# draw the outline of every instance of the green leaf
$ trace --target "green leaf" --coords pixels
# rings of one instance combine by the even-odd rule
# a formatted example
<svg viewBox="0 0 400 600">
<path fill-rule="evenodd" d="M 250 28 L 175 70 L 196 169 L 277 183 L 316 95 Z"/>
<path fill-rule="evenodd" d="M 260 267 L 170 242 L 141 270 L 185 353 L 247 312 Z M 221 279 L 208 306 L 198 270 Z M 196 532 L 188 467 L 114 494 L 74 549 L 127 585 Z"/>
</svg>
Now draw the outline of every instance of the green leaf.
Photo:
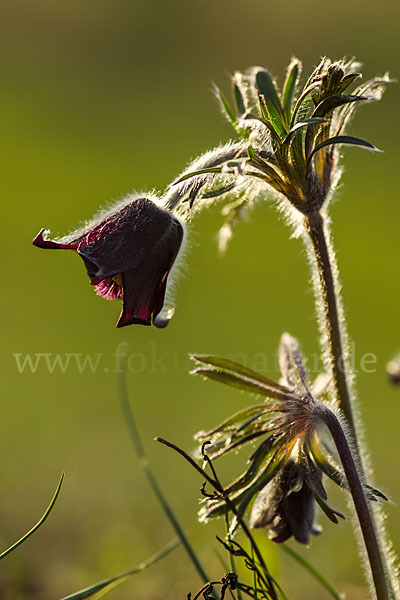
<svg viewBox="0 0 400 600">
<path fill-rule="evenodd" d="M 275 85 L 271 76 L 266 70 L 262 69 L 256 73 L 256 86 L 261 95 L 265 97 L 274 107 L 277 112 L 283 117 L 283 111 L 280 99 L 277 91 Z"/>
<path fill-rule="evenodd" d="M 316 83 L 310 85 L 306 85 L 302 93 L 296 103 L 292 115 L 290 126 L 292 128 L 298 123 L 306 121 L 311 109 L 311 92 L 317 87 Z M 302 131 L 300 130 L 298 134 L 293 139 L 289 149 L 292 164 L 293 164 L 300 181 L 302 181 L 304 176 L 305 160 L 304 147 Z M 309 133 L 311 128 L 307 128 L 307 133 Z"/>
<path fill-rule="evenodd" d="M 282 394 L 291 394 L 291 390 L 287 387 L 282 385 L 275 381 L 235 361 L 214 355 L 192 354 L 189 356 L 197 362 L 208 365 L 217 369 L 229 372 L 238 376 L 242 376 L 248 380 L 258 383 L 279 393 L 279 398 L 283 397 Z"/>
<path fill-rule="evenodd" d="M 262 121 L 270 131 L 274 137 L 276 136 L 278 143 L 286 134 L 287 130 L 281 115 L 272 102 L 265 95 L 259 94 L 259 107 L 263 118 Z"/>
<path fill-rule="evenodd" d="M 313 491 L 324 500 L 327 500 L 327 494 L 325 489 L 322 483 L 322 476 L 321 472 L 310 457 L 306 455 L 306 461 L 307 465 L 306 476 L 307 483 L 312 491 Z"/>
<path fill-rule="evenodd" d="M 294 94 L 299 76 L 301 68 L 301 62 L 294 58 L 289 66 L 287 74 L 283 88 L 282 96 L 282 100 L 283 108 L 286 114 L 287 122 L 290 122 L 291 112 L 292 103 Z"/>
<path fill-rule="evenodd" d="M 219 98 L 222 107 L 228 120 L 232 123 L 232 125 L 236 126 L 236 117 L 229 103 L 223 93 L 219 88 L 216 88 L 216 92 Z"/>
<path fill-rule="evenodd" d="M 339 135 L 341 136 L 336 136 L 323 141 L 315 147 L 308 158 L 307 164 L 309 164 L 314 155 L 320 150 L 328 146 L 339 144 L 354 145 L 366 148 L 373 151 L 380 152 L 380 150 L 372 144 L 362 139 L 351 136 Z"/>
<path fill-rule="evenodd" d="M 296 123 L 290 130 L 288 134 L 283 142 L 283 146 L 285 144 L 289 144 L 292 139 L 294 135 L 299 129 L 313 125 L 322 123 L 326 123 L 326 120 L 322 118 L 316 117 L 318 118 L 312 118 L 306 119 L 303 121 Z"/>
<path fill-rule="evenodd" d="M 247 164 L 254 167 L 267 177 L 260 175 L 264 180 L 275 189 L 281 193 L 285 193 L 285 184 L 281 177 L 278 173 L 273 166 L 270 165 L 268 161 L 263 159 L 257 154 L 252 146 L 249 146 L 247 151 L 250 159 Z M 281 145 L 280 139 L 274 131 L 276 138 L 276 145 L 277 147 Z"/>
<path fill-rule="evenodd" d="M 338 96 L 330 96 L 321 101 L 315 109 L 312 115 L 313 118 L 320 117 L 324 117 L 332 111 L 340 106 L 351 103 L 363 101 L 368 100 L 368 98 L 362 96 L 352 95 L 342 95 Z"/>
<path fill-rule="evenodd" d="M 137 567 L 116 576 L 107 579 L 70 595 L 64 597 L 60 600 L 84 600 L 95 595 L 96 593 L 96 600 L 105 595 L 117 586 L 126 581 L 132 576 L 146 569 L 164 557 L 177 547 L 180 543 L 180 539 L 174 539 L 159 552 L 146 561 L 142 563 Z"/>
<path fill-rule="evenodd" d="M 247 379 L 245 377 L 224 371 L 211 368 L 197 368 L 191 372 L 191 374 L 198 375 L 237 388 L 237 389 L 265 397 L 281 399 L 286 399 L 286 395 L 271 388 L 268 388 L 256 381 Z"/>
<path fill-rule="evenodd" d="M 311 93 L 318 85 L 317 83 L 313 83 L 312 85 L 306 86 L 301 94 L 297 100 L 294 108 L 292 114 L 292 118 L 290 122 L 290 127 L 293 127 L 297 121 L 297 115 L 299 111 L 307 100 L 307 106 L 309 102 L 309 97 Z M 301 111 L 301 120 L 303 120 L 303 111 Z M 306 109 L 304 112 L 308 112 Z"/>
<path fill-rule="evenodd" d="M 233 450 L 238 450 L 241 446 L 262 436 L 267 437 L 270 433 L 270 428 L 264 429 L 260 428 L 249 433 L 243 433 L 234 438 L 231 438 L 235 440 L 227 446 L 223 446 L 220 442 L 217 441 L 214 446 L 215 447 L 211 446 L 210 454 L 211 458 L 216 459 L 224 455 Z"/>
<path fill-rule="evenodd" d="M 171 187 L 179 184 L 186 180 L 202 175 L 207 174 L 212 174 L 221 173 L 222 171 L 222 167 L 210 167 L 187 173 L 183 175 L 177 180 L 173 182 L 172 181 Z"/>
<path fill-rule="evenodd" d="M 355 80 L 360 78 L 362 77 L 361 73 L 349 73 L 342 78 L 341 82 L 337 88 L 336 89 L 337 93 L 342 94 Z"/>
<path fill-rule="evenodd" d="M 328 518 L 335 524 L 338 524 L 338 520 L 337 517 L 339 517 L 345 520 L 345 516 L 341 513 L 335 510 L 328 506 L 328 505 L 319 495 L 314 492 L 313 493 L 314 498 Z"/>
<path fill-rule="evenodd" d="M 392 81 L 387 75 L 382 78 L 374 78 L 359 86 L 354 90 L 353 95 L 366 97 L 367 100 L 376 100 L 380 98 L 380 93 L 376 94 L 379 89 L 382 94 L 383 93 L 385 86 Z M 354 103 L 343 107 L 340 112 L 339 121 L 335 134 L 338 135 L 342 131 L 352 114 L 356 105 Z M 375 91 L 376 96 L 369 96 L 367 92 L 372 92 Z"/>
<path fill-rule="evenodd" d="M 235 82 L 233 85 L 233 93 L 239 115 L 241 116 L 246 113 L 246 109 L 243 97 L 239 87 Z"/>
<path fill-rule="evenodd" d="M 342 597 L 325 578 L 316 568 L 303 558 L 304 557 L 293 550 L 293 549 L 285 544 L 280 544 L 280 548 L 281 548 L 301 565 L 323 586 L 331 595 L 336 600 L 342 600 Z"/>
<path fill-rule="evenodd" d="M 298 341 L 294 337 L 287 333 L 282 334 L 279 346 L 279 364 L 282 375 L 289 385 L 298 388 L 299 384 L 304 390 L 308 392 L 308 388 L 306 380 L 307 375 L 305 366 Z"/>
<path fill-rule="evenodd" d="M 329 461 L 321 450 L 320 446 L 314 435 L 309 442 L 308 447 L 318 467 L 337 485 L 342 488 L 346 488 L 347 483 L 343 474 L 340 473 Z"/>
<path fill-rule="evenodd" d="M 329 461 L 321 450 L 317 440 L 314 438 L 308 443 L 308 447 L 312 455 L 315 462 L 322 472 L 327 476 L 337 485 L 344 490 L 349 491 L 349 487 L 346 479 L 343 473 L 342 473 Z M 388 501 L 387 496 L 377 489 L 367 484 L 365 484 L 369 500 L 376 500 L 379 498 Z"/>
<path fill-rule="evenodd" d="M 125 342 L 125 353 L 120 346 L 122 361 L 122 369 L 119 370 L 118 381 L 118 387 L 120 403 L 121 408 L 130 438 L 141 467 L 155 496 L 159 502 L 166 516 L 176 533 L 195 569 L 205 584 L 209 579 L 177 517 L 158 483 L 157 478 L 152 469 L 149 461 L 135 420 L 128 393 L 127 384 L 127 357 L 129 354 L 129 345 Z"/>
<path fill-rule="evenodd" d="M 4 558 L 13 551 L 33 534 L 45 521 L 49 515 L 54 506 L 60 492 L 62 485 L 64 477 L 64 473 L 62 473 L 61 477 L 55 492 L 51 501 L 45 512 L 40 519 L 27 533 L 11 546 L 0 554 L 0 560 Z"/>
<path fill-rule="evenodd" d="M 253 496 L 264 487 L 275 475 L 279 469 L 288 459 L 290 454 L 286 448 L 277 448 L 263 471 L 257 471 L 253 481 L 247 482 L 243 490 L 243 478 L 246 477 L 247 472 L 240 478 L 239 478 L 226 487 L 224 491 L 229 495 L 229 500 L 236 505 L 245 501 L 247 507 Z M 226 502 L 222 500 L 214 503 L 209 503 L 209 508 L 202 509 L 201 513 L 206 519 L 223 515 L 226 509 Z"/>
<path fill-rule="evenodd" d="M 255 461 L 242 475 L 233 481 L 223 490 L 236 505 L 244 500 L 250 492 L 251 497 L 265 486 L 272 478 L 276 473 L 279 467 L 287 460 L 288 456 L 287 451 L 279 446 L 274 448 L 275 441 L 269 437 L 260 447 L 260 452 Z M 267 459 L 270 454 L 267 464 L 265 466 L 265 460 Z"/>
<path fill-rule="evenodd" d="M 368 491 L 371 499 L 377 500 L 377 498 L 379 498 L 386 501 L 389 501 L 389 499 L 384 493 L 377 489 L 367 484 L 366 487 Z"/>
<path fill-rule="evenodd" d="M 208 199 L 217 197 L 229 192 L 230 191 L 235 188 L 236 184 L 232 183 L 223 187 L 205 192 L 202 193 L 202 198 L 204 199 Z"/>
<path fill-rule="evenodd" d="M 323 117 L 327 118 L 329 123 L 332 117 L 329 113 L 339 107 L 365 100 L 365 97 L 353 95 L 352 96 L 340 95 L 341 96 L 334 95 L 326 98 L 319 103 L 312 114 L 312 118 Z M 306 167 L 309 160 L 314 145 L 316 140 L 316 131 L 315 127 L 310 127 L 307 131 L 305 141 L 305 155 L 307 160 Z M 331 134 L 329 124 L 322 127 L 320 132 L 319 139 L 322 143 L 326 142 Z M 323 164 L 319 164 L 319 168 L 323 170 Z"/>
<path fill-rule="evenodd" d="M 206 440 L 211 436 L 222 431 L 226 431 L 235 430 L 237 425 L 240 423 L 256 414 L 258 414 L 265 408 L 266 404 L 258 404 L 241 410 L 235 413 L 235 414 L 228 418 L 212 429 L 207 431 L 199 431 L 195 436 L 195 440 Z"/>
</svg>

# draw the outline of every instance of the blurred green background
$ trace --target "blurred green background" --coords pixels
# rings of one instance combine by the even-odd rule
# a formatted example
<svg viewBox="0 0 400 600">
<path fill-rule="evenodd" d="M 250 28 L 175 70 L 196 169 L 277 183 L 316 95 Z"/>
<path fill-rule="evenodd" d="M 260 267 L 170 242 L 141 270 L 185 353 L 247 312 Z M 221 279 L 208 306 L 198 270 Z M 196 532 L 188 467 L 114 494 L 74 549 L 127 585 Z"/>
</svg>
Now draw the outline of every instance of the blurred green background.
<svg viewBox="0 0 400 600">
<path fill-rule="evenodd" d="M 222 221 L 219 207 L 202 214 L 192 227 L 190 251 L 177 294 L 178 310 L 167 330 L 139 327 L 116 330 L 119 302 L 108 303 L 93 294 L 79 258 L 69 253 L 43 252 L 31 246 L 31 240 L 43 225 L 55 234 L 68 232 L 111 200 L 118 200 L 131 191 L 162 190 L 196 154 L 230 138 L 232 132 L 219 113 L 210 89 L 213 81 L 229 91 L 229 73 L 258 63 L 266 66 L 281 80 L 292 54 L 303 60 L 306 73 L 325 55 L 335 58 L 355 56 L 364 63 L 365 77 L 389 70 L 395 78 L 400 72 L 398 45 L 399 3 L 394 0 L 274 3 L 263 1 L 97 1 L 2 0 L 0 24 L 3 233 L 0 240 L 3 260 L 2 327 L 2 416 L 0 426 L 0 543 L 5 548 L 30 527 L 46 507 L 62 470 L 67 473 L 61 496 L 45 527 L 0 565 L 0 596 L 6 600 L 32 599 L 53 600 L 137 564 L 174 537 L 140 470 L 119 409 L 112 355 L 120 342 L 129 342 L 131 355 L 129 386 L 143 439 L 160 482 L 212 577 L 224 574 L 214 554 L 214 534 L 222 531 L 222 524 L 207 526 L 196 524 L 200 480 L 190 468 L 152 440 L 158 434 L 191 450 L 193 432 L 215 423 L 252 399 L 218 385 L 189 377 L 189 351 L 236 356 L 256 367 L 264 361 L 270 375 L 277 376 L 274 355 L 281 333 L 287 330 L 300 339 L 306 355 L 319 351 L 309 272 L 301 242 L 289 239 L 289 232 L 269 202 L 253 211 L 251 223 L 242 223 L 224 258 L 217 258 L 216 233 Z M 398 469 L 400 390 L 388 387 L 384 364 L 400 348 L 399 281 L 398 124 L 399 92 L 392 85 L 381 102 L 361 108 L 350 129 L 385 150 L 384 155 L 345 149 L 345 172 L 332 215 L 350 334 L 356 345 L 356 360 L 368 351 L 377 354 L 377 371 L 358 374 L 357 385 L 378 486 L 391 495 L 387 524 L 399 553 L 400 522 Z M 335 527 L 321 516 L 324 532 L 304 554 L 351 599 L 366 597 L 355 542 L 348 523 Z M 114 600 L 181 598 L 201 585 L 181 548 L 162 562 L 112 593 Z M 261 533 L 257 536 L 289 598 L 324 599 L 327 594 Z M 57 366 L 51 374 L 42 362 L 35 373 L 18 371 L 14 354 L 101 355 L 98 371 L 80 373 L 73 361 L 63 374 Z M 225 478 L 243 466 L 243 455 L 220 468 Z M 329 490 L 335 507 L 346 509 L 344 498 Z"/>
</svg>

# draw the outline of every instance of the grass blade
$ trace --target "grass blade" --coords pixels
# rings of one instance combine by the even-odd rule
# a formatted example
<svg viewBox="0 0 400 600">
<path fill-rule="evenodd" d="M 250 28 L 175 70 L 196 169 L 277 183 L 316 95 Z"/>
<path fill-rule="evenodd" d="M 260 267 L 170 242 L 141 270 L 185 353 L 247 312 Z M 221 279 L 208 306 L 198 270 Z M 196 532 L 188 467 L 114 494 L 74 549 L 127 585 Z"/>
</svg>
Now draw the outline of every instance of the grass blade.
<svg viewBox="0 0 400 600">
<path fill-rule="evenodd" d="M 330 594 L 336 600 L 343 600 L 343 596 L 340 595 L 326 579 L 323 575 L 298 553 L 294 551 L 291 547 L 281 544 L 280 547 L 288 554 L 292 557 L 300 564 L 322 585 Z"/>
<path fill-rule="evenodd" d="M 49 515 L 53 508 L 60 492 L 62 485 L 64 477 L 64 473 L 62 473 L 61 477 L 55 492 L 51 501 L 49 505 L 44 513 L 40 519 L 27 533 L 11 546 L 0 554 L 0 560 L 4 558 L 29 538 L 32 534 L 36 532 L 45 521 Z"/>
<path fill-rule="evenodd" d="M 180 540 L 202 581 L 206 583 L 210 581 L 201 564 L 197 556 L 174 513 L 158 484 L 157 480 L 151 468 L 141 440 L 131 408 L 126 385 L 126 360 L 127 352 L 124 356 L 121 352 L 121 359 L 123 356 L 123 362 L 121 371 L 118 376 L 118 383 L 120 403 L 125 422 L 127 427 L 140 464 L 144 472 L 155 495 L 159 501 L 167 517 Z"/>
<path fill-rule="evenodd" d="M 96 600 L 104 596 L 113 589 L 127 580 L 134 575 L 146 569 L 164 557 L 177 547 L 180 543 L 180 539 L 174 539 L 160 551 L 136 567 L 130 570 L 120 574 L 97 583 L 92 586 L 88 587 L 70 595 L 64 597 L 60 600 L 84 600 L 96 595 Z"/>
</svg>

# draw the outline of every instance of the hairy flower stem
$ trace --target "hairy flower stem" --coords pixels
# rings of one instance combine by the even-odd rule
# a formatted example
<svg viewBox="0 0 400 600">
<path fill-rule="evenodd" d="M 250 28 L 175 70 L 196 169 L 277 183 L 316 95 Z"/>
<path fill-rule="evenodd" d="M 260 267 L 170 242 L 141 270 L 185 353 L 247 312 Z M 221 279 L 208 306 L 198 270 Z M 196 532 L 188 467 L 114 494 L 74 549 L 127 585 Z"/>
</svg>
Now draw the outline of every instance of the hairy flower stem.
<svg viewBox="0 0 400 600">
<path fill-rule="evenodd" d="M 382 549 L 378 539 L 372 511 L 366 497 L 361 477 L 345 434 L 339 421 L 335 414 L 326 405 L 320 405 L 319 411 L 321 417 L 328 428 L 335 443 L 346 477 L 353 500 L 359 521 L 371 569 L 372 576 L 378 600 L 394 600 L 395 596 L 386 567 Z"/>
<path fill-rule="evenodd" d="M 339 406 L 351 428 L 354 439 L 357 444 L 357 438 L 346 369 L 346 359 L 343 344 L 343 340 L 337 296 L 338 292 L 336 288 L 334 272 L 326 239 L 323 217 L 319 213 L 310 215 L 305 218 L 305 227 L 311 242 L 315 259 L 317 265 L 325 329 L 326 330 L 327 352 L 332 373 L 336 399 Z"/>
<path fill-rule="evenodd" d="M 365 471 L 358 441 L 353 412 L 349 384 L 348 364 L 345 346 L 345 333 L 342 322 L 340 300 L 336 277 L 336 266 L 334 257 L 328 245 L 324 219 L 320 213 L 313 213 L 305 217 L 304 222 L 305 229 L 309 237 L 313 257 L 317 267 L 319 286 L 319 301 L 322 307 L 323 315 L 322 327 L 326 343 L 327 356 L 331 370 L 336 401 L 350 427 L 353 443 L 350 449 L 340 424 L 331 411 L 328 426 L 337 446 L 350 487 L 367 552 L 378 600 L 390 600 L 395 598 L 394 587 L 391 583 L 391 561 L 385 551 L 384 530 L 381 515 L 373 512 L 366 499 L 361 481 L 365 481 Z"/>
</svg>

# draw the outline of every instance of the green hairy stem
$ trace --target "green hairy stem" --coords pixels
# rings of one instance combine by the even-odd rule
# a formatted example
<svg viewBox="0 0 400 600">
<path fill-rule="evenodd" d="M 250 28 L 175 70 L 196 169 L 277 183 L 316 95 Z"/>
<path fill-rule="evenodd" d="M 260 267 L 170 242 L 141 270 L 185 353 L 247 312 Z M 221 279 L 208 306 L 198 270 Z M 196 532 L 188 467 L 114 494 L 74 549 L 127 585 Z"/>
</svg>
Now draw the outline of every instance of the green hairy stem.
<svg viewBox="0 0 400 600">
<path fill-rule="evenodd" d="M 362 449 L 358 443 L 349 379 L 350 374 L 346 338 L 345 326 L 342 316 L 341 302 L 337 277 L 337 268 L 334 254 L 328 243 L 327 226 L 322 215 L 318 213 L 313 213 L 305 217 L 304 222 L 309 251 L 316 268 L 314 280 L 317 305 L 321 310 L 321 321 L 322 347 L 331 373 L 336 402 L 347 422 L 354 442 L 350 450 L 340 424 L 332 412 L 327 424 L 335 441 L 347 477 L 354 502 L 368 556 L 370 567 L 366 567 L 373 580 L 378 600 L 394 600 L 398 585 L 390 556 L 385 541 L 385 533 L 383 523 L 383 515 L 379 509 L 374 511 L 365 497 L 361 482 L 366 480 Z"/>
<path fill-rule="evenodd" d="M 311 242 L 313 253 L 317 267 L 319 283 L 319 294 L 324 318 L 323 323 L 325 331 L 327 347 L 327 355 L 332 375 L 336 401 L 351 428 L 354 439 L 357 440 L 352 404 L 347 375 L 347 358 L 345 351 L 343 336 L 343 327 L 340 316 L 340 308 L 338 304 L 338 288 L 334 271 L 335 267 L 332 263 L 332 257 L 327 244 L 323 217 L 318 213 L 306 217 L 305 226 Z"/>
<path fill-rule="evenodd" d="M 391 582 L 382 547 L 371 507 L 366 497 L 360 474 L 356 465 L 353 454 L 338 418 L 328 407 L 324 406 L 320 410 L 321 416 L 328 428 L 334 441 L 340 457 L 358 517 L 371 571 L 373 581 L 376 593 L 377 600 L 395 600 L 396 596 Z"/>
</svg>

